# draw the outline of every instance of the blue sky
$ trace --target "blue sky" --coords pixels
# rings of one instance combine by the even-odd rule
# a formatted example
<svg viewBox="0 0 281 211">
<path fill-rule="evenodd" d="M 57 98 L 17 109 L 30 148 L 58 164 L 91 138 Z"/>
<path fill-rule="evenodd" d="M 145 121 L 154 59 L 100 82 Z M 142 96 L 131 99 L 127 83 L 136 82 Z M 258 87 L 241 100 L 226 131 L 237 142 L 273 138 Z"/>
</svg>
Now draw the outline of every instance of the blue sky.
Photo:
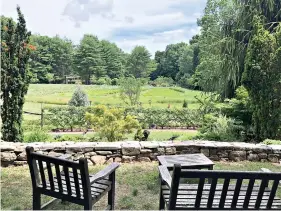
<svg viewBox="0 0 281 211">
<path fill-rule="evenodd" d="M 198 18 L 202 15 L 207 0 L 1 0 L 1 14 L 11 17 L 16 18 L 16 4 L 20 5 L 27 22 L 28 29 L 35 33 L 43 35 L 53 36 L 57 35 L 71 39 L 77 45 L 85 33 L 97 35 L 101 39 L 106 39 L 116 43 L 121 48 L 126 52 L 130 52 L 135 45 L 145 45 L 152 54 L 157 50 L 164 50 L 167 44 L 182 42 L 187 42 L 191 37 L 200 31 L 196 23 Z"/>
</svg>

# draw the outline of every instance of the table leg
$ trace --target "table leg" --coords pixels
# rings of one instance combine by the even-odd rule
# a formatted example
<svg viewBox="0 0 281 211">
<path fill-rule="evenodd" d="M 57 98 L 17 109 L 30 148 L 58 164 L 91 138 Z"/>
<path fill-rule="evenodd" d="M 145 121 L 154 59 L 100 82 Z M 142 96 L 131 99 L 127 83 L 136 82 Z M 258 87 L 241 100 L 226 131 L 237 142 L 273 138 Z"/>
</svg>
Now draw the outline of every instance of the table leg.
<svg viewBox="0 0 281 211">
<path fill-rule="evenodd" d="M 210 184 L 212 183 L 212 179 L 210 177 L 208 180 L 209 185 Z M 209 166 L 208 170 L 213 170 L 213 165 L 212 165 L 210 166 Z"/>
</svg>

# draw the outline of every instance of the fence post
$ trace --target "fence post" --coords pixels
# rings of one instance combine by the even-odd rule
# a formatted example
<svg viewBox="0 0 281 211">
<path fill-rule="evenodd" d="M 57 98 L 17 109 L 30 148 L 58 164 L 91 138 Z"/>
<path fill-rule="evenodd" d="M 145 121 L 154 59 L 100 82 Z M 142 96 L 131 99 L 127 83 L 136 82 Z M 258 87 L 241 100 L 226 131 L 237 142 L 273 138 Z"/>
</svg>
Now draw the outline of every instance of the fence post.
<svg viewBox="0 0 281 211">
<path fill-rule="evenodd" d="M 41 102 L 41 129 L 43 129 L 43 126 L 44 114 L 43 104 Z"/>
</svg>

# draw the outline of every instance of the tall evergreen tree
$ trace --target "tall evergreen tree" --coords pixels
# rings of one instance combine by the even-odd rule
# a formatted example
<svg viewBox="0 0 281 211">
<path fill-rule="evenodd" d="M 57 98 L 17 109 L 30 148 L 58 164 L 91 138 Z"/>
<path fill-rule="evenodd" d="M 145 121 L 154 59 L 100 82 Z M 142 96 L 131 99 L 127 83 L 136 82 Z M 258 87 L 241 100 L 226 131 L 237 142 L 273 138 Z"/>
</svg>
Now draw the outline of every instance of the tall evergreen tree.
<svg viewBox="0 0 281 211">
<path fill-rule="evenodd" d="M 150 58 L 150 54 L 148 50 L 143 46 L 136 46 L 132 51 L 127 61 L 127 73 L 130 75 L 135 77 L 136 78 L 144 78 L 149 76 L 152 70 L 151 69 L 150 62 L 151 62 Z"/>
<path fill-rule="evenodd" d="M 254 35 L 250 41 L 247 53 L 245 67 L 245 71 L 243 74 L 243 85 L 247 88 L 253 109 L 253 117 L 256 139 L 261 140 L 266 138 L 270 138 L 274 139 L 278 137 L 278 130 L 280 126 L 281 108 L 281 66 L 280 68 L 281 60 L 281 24 L 276 34 L 272 34 L 267 30 L 266 30 L 258 17 L 256 17 L 253 33 Z"/>
<path fill-rule="evenodd" d="M 124 75 L 124 68 L 122 62 L 122 56 L 121 51 L 115 44 L 105 40 L 102 40 L 101 42 L 103 58 L 105 66 L 106 75 L 111 78 L 119 78 Z"/>
<path fill-rule="evenodd" d="M 15 142 L 23 141 L 23 133 L 21 125 L 22 123 L 22 111 L 24 103 L 24 97 L 27 92 L 30 80 L 30 75 L 27 66 L 30 54 L 30 51 L 35 50 L 35 47 L 29 44 L 30 32 L 27 31 L 24 17 L 19 7 L 17 7 L 18 21 L 16 25 L 14 23 L 12 19 L 10 19 L 6 22 L 1 20 L 1 99 L 3 103 L 1 107 L 2 128 L 2 137 L 4 141 Z"/>
<path fill-rule="evenodd" d="M 81 41 L 74 55 L 74 68 L 77 73 L 84 79 L 86 84 L 90 84 L 91 76 L 95 76 L 96 78 L 100 78 L 106 74 L 105 69 L 105 65 L 104 61 L 102 57 L 102 47 L 97 37 L 95 36 L 86 34 Z"/>
</svg>

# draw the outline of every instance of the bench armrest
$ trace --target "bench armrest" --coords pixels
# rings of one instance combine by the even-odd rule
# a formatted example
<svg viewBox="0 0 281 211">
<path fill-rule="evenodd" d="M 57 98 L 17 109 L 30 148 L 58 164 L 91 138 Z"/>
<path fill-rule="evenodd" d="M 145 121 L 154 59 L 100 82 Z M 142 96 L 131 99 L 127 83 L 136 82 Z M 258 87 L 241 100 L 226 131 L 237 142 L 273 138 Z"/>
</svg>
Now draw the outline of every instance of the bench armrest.
<svg viewBox="0 0 281 211">
<path fill-rule="evenodd" d="M 172 179 L 170 174 L 166 166 L 160 166 L 158 167 L 161 179 L 163 181 L 167 184 L 170 189 L 171 187 L 171 183 Z"/>
<path fill-rule="evenodd" d="M 96 181 L 102 179 L 106 177 L 116 170 L 120 165 L 119 163 L 113 163 L 111 164 L 102 170 L 97 173 L 93 175 L 90 175 L 90 184 L 94 183 Z"/>
</svg>

